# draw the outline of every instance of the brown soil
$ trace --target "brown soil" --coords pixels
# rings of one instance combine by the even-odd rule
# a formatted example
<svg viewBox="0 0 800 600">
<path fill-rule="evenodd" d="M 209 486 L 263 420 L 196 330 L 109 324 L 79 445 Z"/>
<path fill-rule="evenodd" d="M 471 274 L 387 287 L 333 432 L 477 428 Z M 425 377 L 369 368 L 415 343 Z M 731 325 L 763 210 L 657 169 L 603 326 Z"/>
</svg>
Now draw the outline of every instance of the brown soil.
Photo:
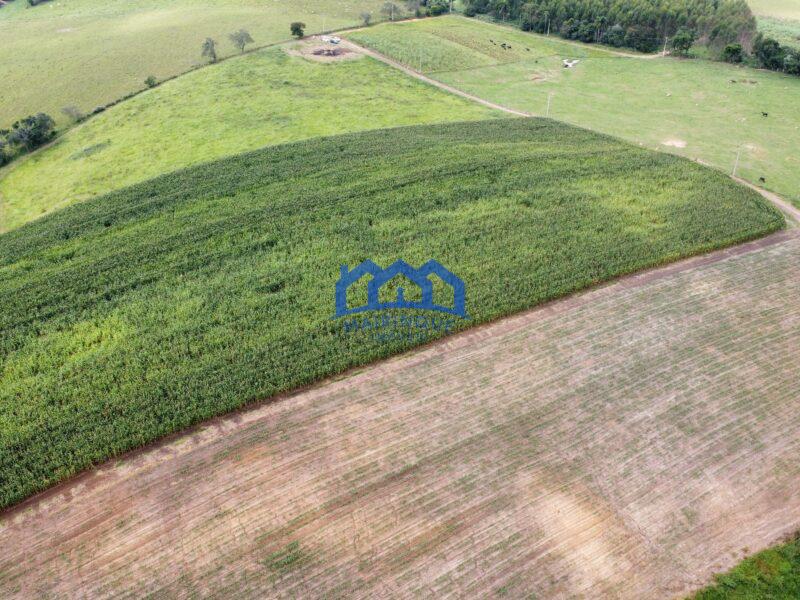
<svg viewBox="0 0 800 600">
<path fill-rule="evenodd" d="M 800 236 L 796 230 L 642 274 L 462 334 L 273 403 L 222 419 L 100 469 L 4 513 L 0 519 L 0 597 L 191 597 L 487 597 L 501 593 L 509 597 L 664 598 L 680 596 L 708 582 L 712 575 L 800 526 L 800 380 L 795 372 L 800 340 Z"/>
<path fill-rule="evenodd" d="M 322 62 L 333 62 L 363 58 L 363 54 L 340 44 L 336 45 L 324 42 L 316 38 L 311 39 L 294 44 L 284 48 L 287 53 L 294 56 L 300 56 L 307 59 Z"/>
</svg>

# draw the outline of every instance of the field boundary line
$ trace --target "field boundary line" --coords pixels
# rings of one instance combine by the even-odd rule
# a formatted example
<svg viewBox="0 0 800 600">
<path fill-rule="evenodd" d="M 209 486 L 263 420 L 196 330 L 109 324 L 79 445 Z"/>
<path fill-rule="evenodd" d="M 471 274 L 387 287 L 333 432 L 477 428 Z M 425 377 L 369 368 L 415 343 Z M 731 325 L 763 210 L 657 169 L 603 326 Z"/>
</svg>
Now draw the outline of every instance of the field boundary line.
<svg viewBox="0 0 800 600">
<path fill-rule="evenodd" d="M 406 65 L 372 49 L 358 44 L 349 39 L 344 39 L 339 43 L 355 52 L 359 52 L 397 69 L 414 78 L 455 95 L 465 98 L 490 108 L 518 116 L 525 117 L 531 117 L 536 115 L 514 109 L 492 102 L 471 94 L 432 78 Z"/>
<path fill-rule="evenodd" d="M 737 176 L 730 176 L 733 180 L 752 189 L 760 194 L 778 208 L 786 217 L 790 227 L 796 227 L 800 226 L 800 210 L 777 194 L 760 187 L 748 181 Z"/>
<path fill-rule="evenodd" d="M 800 238 L 800 227 L 778 231 L 760 238 L 702 254 L 698 254 L 665 264 L 644 269 L 593 285 L 538 305 L 458 332 L 409 349 L 400 353 L 343 371 L 306 385 L 249 403 L 236 409 L 164 436 L 155 441 L 112 457 L 17 503 L 0 510 L 0 524 L 11 521 L 25 512 L 42 510 L 51 501 L 76 486 L 84 484 L 94 487 L 102 484 L 114 471 L 119 464 L 154 454 L 159 450 L 207 431 L 223 428 L 228 432 L 245 426 L 261 417 L 262 412 L 274 403 L 287 401 L 307 393 L 320 393 L 330 386 L 352 386 L 365 377 L 371 378 L 396 369 L 399 362 L 415 364 L 434 355 L 450 351 L 454 348 L 477 343 L 500 332 L 513 332 L 544 316 L 562 313 L 592 303 L 596 294 L 638 288 L 656 281 L 733 258 L 745 255 Z M 158 461 L 169 460 L 173 455 L 159 455 Z"/>
</svg>

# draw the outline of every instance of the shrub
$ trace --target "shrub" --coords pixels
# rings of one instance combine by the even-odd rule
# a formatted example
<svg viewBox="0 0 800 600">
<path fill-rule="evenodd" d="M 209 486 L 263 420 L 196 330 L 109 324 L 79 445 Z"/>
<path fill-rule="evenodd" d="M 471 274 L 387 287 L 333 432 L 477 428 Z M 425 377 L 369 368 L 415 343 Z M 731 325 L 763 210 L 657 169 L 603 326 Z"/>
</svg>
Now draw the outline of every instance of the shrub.
<svg viewBox="0 0 800 600">
<path fill-rule="evenodd" d="M 304 22 L 291 22 L 290 27 L 291 35 L 299 39 L 304 38 L 304 30 L 306 26 Z"/>
<path fill-rule="evenodd" d="M 146 87 L 151 88 L 155 87 L 158 85 L 158 81 L 155 76 L 151 75 L 144 80 L 144 83 Z"/>
<path fill-rule="evenodd" d="M 694 43 L 696 38 L 695 32 L 687 28 L 680 28 L 671 41 L 671 48 L 674 53 L 680 56 L 686 56 Z"/>
<path fill-rule="evenodd" d="M 788 51 L 784 59 L 784 70 L 787 74 L 796 75 L 800 75 L 800 52 L 796 51 Z"/>
<path fill-rule="evenodd" d="M 44 113 L 38 113 L 15 122 L 7 136 L 7 142 L 11 145 L 19 146 L 27 151 L 31 151 L 39 147 L 49 141 L 55 134 L 55 122 L 50 116 Z"/>
<path fill-rule="evenodd" d="M 753 46 L 753 53 L 759 65 L 765 68 L 773 70 L 781 70 L 784 66 L 785 50 L 778 41 L 763 36 L 759 34 L 756 39 Z"/>
<path fill-rule="evenodd" d="M 725 62 L 732 63 L 741 63 L 744 57 L 744 53 L 742 45 L 738 43 L 726 45 L 722 53 L 722 57 Z"/>
<path fill-rule="evenodd" d="M 448 0 L 428 0 L 427 7 L 427 14 L 430 16 L 438 16 L 443 14 L 449 11 L 449 4 Z"/>
</svg>

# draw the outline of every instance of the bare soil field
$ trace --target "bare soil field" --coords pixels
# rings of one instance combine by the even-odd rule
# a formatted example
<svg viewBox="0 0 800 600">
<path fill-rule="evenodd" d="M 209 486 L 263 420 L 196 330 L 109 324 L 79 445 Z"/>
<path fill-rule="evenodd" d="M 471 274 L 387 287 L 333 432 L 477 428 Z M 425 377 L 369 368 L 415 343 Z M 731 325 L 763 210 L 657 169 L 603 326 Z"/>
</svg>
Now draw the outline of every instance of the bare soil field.
<svg viewBox="0 0 800 600">
<path fill-rule="evenodd" d="M 439 343 L 207 425 L 79 477 L 0 515 L 0 597 L 188 597 L 225 594 L 237 598 L 433 597 L 642 598 L 679 597 L 708 582 L 711 576 L 800 527 L 800 384 L 796 364 L 800 346 L 800 233 L 793 229 L 755 242 L 644 273 L 447 339 Z"/>
</svg>

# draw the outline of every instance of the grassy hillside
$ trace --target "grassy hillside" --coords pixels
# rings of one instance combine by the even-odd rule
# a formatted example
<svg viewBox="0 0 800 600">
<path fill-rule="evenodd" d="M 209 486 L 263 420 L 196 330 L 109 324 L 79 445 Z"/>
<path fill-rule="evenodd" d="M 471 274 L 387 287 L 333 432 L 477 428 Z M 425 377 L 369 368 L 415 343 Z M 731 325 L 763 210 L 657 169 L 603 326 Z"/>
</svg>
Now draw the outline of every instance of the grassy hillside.
<svg viewBox="0 0 800 600">
<path fill-rule="evenodd" d="M 751 8 L 757 17 L 759 30 L 765 34 L 778 40 L 783 44 L 800 48 L 800 0 L 748 0 Z"/>
<path fill-rule="evenodd" d="M 795 600 L 800 597 L 800 536 L 786 543 L 764 551 L 744 561 L 727 574 L 718 576 L 716 584 L 696 594 L 691 600 Z"/>
<path fill-rule="evenodd" d="M 784 219 L 757 195 L 720 174 L 674 156 L 649 152 L 603 136 L 547 120 L 505 119 L 479 122 L 373 131 L 274 147 L 179 172 L 61 210 L 0 237 L 0 505 L 9 504 L 112 455 L 223 412 L 407 348 L 409 340 L 382 342 L 342 334 L 334 315 L 334 286 L 341 263 L 353 266 L 370 257 L 383 267 L 400 257 L 415 265 L 436 258 L 465 281 L 470 321 L 460 322 L 459 328 L 491 320 L 626 272 L 758 236 L 781 227 Z"/>
<path fill-rule="evenodd" d="M 477 119 L 503 115 L 424 84 L 368 57 L 326 64 L 287 54 L 283 48 L 274 48 L 241 57 L 188 74 L 116 106 L 67 133 L 53 145 L 0 171 L 0 232 L 14 228 L 49 211 L 187 166 L 269 145 L 305 139 L 311 137 L 401 125 Z"/>
<path fill-rule="evenodd" d="M 488 100 L 531 113 L 545 115 L 551 97 L 550 117 L 622 137 L 651 147 L 699 159 L 730 172 L 740 150 L 738 174 L 756 183 L 764 176 L 765 186 L 800 204 L 800 172 L 796 149 L 800 133 L 800 78 L 701 60 L 653 59 L 612 56 L 595 48 L 562 42 L 504 27 L 461 17 L 447 17 L 416 22 L 382 25 L 348 35 L 355 41 L 373 47 L 418 69 L 417 46 L 432 49 L 423 57 L 422 70 L 440 80 Z M 582 61 L 570 70 L 562 68 L 562 58 L 578 58 Z M 512 50 L 504 51 L 489 40 L 511 44 Z M 458 62 L 452 58 L 462 53 L 469 58 Z"/>
<path fill-rule="evenodd" d="M 760 32 L 767 36 L 777 40 L 783 45 L 800 48 L 800 20 L 786 19 L 780 19 L 768 17 L 758 17 L 758 27 Z"/>
<path fill-rule="evenodd" d="M 0 104 L 0 128 L 27 114 L 44 111 L 63 121 L 62 106 L 75 105 L 85 112 L 141 88 L 146 77 L 152 74 L 160 79 L 183 72 L 201 62 L 200 44 L 208 36 L 218 41 L 221 57 L 238 52 L 227 39 L 228 34 L 241 28 L 248 28 L 258 46 L 288 39 L 290 21 L 305 21 L 310 32 L 359 24 L 361 11 L 369 11 L 380 19 L 381 0 L 169 0 L 55 0 L 30 8 L 26 0 L 16 0 L 0 9 L 0 35 L 4 57 L 0 64 L 1 99 Z"/>
<path fill-rule="evenodd" d="M 800 0 L 747 0 L 754 14 L 758 16 L 765 16 L 778 18 L 800 20 Z"/>
</svg>

